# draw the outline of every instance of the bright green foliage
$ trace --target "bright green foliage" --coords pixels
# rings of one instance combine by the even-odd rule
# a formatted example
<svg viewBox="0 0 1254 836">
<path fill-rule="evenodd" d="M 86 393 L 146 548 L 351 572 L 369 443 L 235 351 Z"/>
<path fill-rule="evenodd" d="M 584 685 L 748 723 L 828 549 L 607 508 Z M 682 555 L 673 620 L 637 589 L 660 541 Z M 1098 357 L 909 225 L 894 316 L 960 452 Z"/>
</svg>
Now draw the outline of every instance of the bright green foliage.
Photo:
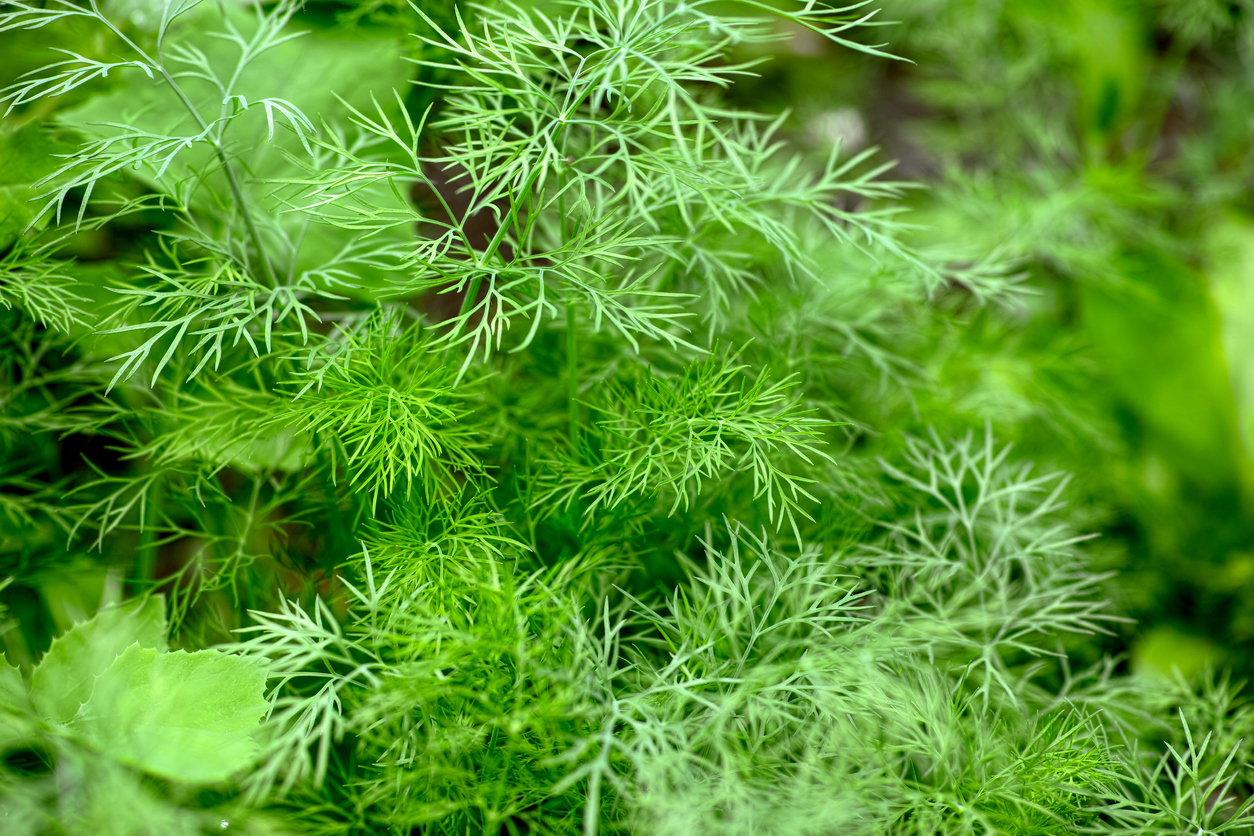
<svg viewBox="0 0 1254 836">
<path fill-rule="evenodd" d="M 968 440 L 953 447 L 912 441 L 909 470 L 892 469 L 921 511 L 887 523 L 883 535 L 833 554 L 810 546 L 784 553 L 744 529 L 707 533 L 702 564 L 687 564 L 690 584 L 650 603 L 629 595 L 618 610 L 579 608 L 608 564 L 583 562 L 518 578 L 514 563 L 490 559 L 458 569 L 400 599 L 390 592 L 424 564 L 401 564 L 381 581 L 368 554 L 361 556 L 365 588 L 352 588 L 354 615 L 343 629 L 320 600 L 311 613 L 289 601 L 274 613 L 260 613 L 244 648 L 270 659 L 273 671 L 285 684 L 257 791 L 334 779 L 336 740 L 354 738 L 356 761 L 376 764 L 378 775 L 337 779 L 337 800 L 310 825 L 330 833 L 349 827 L 349 810 L 401 832 L 425 825 L 449 833 L 501 828 L 528 832 L 795 833 L 1143 833 L 1254 825 L 1251 802 L 1220 810 L 1203 800 L 1240 777 L 1234 753 L 1247 750 L 1248 714 L 1231 692 L 1198 697 L 1183 689 L 1113 676 L 1108 662 L 1073 674 L 1056 642 L 1067 633 L 1093 633 L 1111 621 L 1056 505 L 1059 482 L 1007 465 L 1007 450 Z M 1162 757 L 1148 762 L 1127 737 L 1150 731 L 1174 742 Z M 1193 739 L 1216 722 L 1224 739 Z M 1186 725 L 1159 712 L 1178 705 Z"/>
<path fill-rule="evenodd" d="M 690 365 L 676 380 L 659 379 L 648 371 L 622 383 L 607 383 L 591 408 L 597 416 L 593 446 L 599 448 L 600 461 L 589 465 L 575 456 L 559 470 L 561 481 L 534 500 L 536 506 L 568 507 L 579 497 L 590 500 L 584 509 L 585 515 L 595 515 L 600 507 L 614 508 L 635 494 L 670 500 L 669 513 L 692 504 L 707 482 L 716 481 L 731 473 L 752 472 L 754 500 L 764 498 L 770 519 L 786 519 L 796 531 L 800 502 L 815 500 L 801 485 L 814 480 L 789 474 L 780 464 L 795 459 L 808 466 L 831 458 L 821 448 L 823 431 L 833 423 L 818 419 L 789 401 L 790 380 L 769 383 L 766 371 L 752 384 L 744 379 L 745 366 L 736 365 L 733 358 L 710 358 Z"/>
<path fill-rule="evenodd" d="M 1254 832 L 1254 717 L 1240 687 L 1204 668 L 1173 676 L 1169 658 L 1125 669 L 1128 594 L 1090 539 L 1093 497 L 1166 520 L 1174 477 L 1240 509 L 1247 482 L 1248 364 L 1239 363 L 1244 273 L 1206 262 L 1244 263 L 1248 225 L 1205 157 L 1247 172 L 1239 124 L 1194 142 L 1168 182 L 1152 172 L 1166 101 L 1190 54 L 1218 54 L 1253 31 L 1240 6 L 1195 2 L 1136 8 L 1109 0 L 895 3 L 906 23 L 886 29 L 872 5 L 636 0 L 465 4 L 25 0 L 0 4 L 0 102 L 0 536 L 7 664 L 0 666 L 0 821 L 7 833 L 612 834 L 1186 834 Z M 909 138 L 898 113 L 874 125 L 935 188 L 926 194 L 894 179 L 857 113 L 806 110 L 895 90 L 897 74 L 939 114 Z M 1203 256 L 1173 244 L 1180 189 L 1223 219 Z M 1142 479 L 1105 462 L 1132 443 L 1112 429 L 1119 406 L 1146 436 Z M 1254 99 L 1232 81 L 1217 125 Z M 1166 57 L 1148 56 L 1143 42 L 1156 26 L 1173 39 Z M 770 113 L 789 84 L 798 115 Z M 772 54 L 794 65 L 773 77 Z"/>
<path fill-rule="evenodd" d="M 422 503 L 447 503 L 459 490 L 455 474 L 480 475 L 482 466 L 474 454 L 477 443 L 471 407 L 455 384 L 456 371 L 426 342 L 416 341 L 412 333 L 402 336 L 385 327 L 346 335 L 298 394 L 291 416 L 276 419 L 280 425 L 294 426 L 302 436 L 329 439 L 332 453 L 341 448 L 353 486 L 369 492 L 372 506 L 396 489 Z M 421 490 L 411 494 L 415 481 Z"/>
</svg>

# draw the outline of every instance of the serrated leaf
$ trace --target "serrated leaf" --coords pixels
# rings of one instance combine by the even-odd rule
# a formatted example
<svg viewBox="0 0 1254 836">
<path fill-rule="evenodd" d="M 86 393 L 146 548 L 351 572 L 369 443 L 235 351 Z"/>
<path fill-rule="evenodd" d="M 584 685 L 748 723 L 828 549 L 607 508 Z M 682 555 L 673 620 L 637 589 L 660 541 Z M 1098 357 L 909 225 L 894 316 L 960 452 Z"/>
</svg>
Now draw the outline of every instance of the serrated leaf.
<svg viewBox="0 0 1254 836">
<path fill-rule="evenodd" d="M 0 659 L 0 705 L 19 705 L 26 695 L 26 689 L 18 668 L 12 666 Z"/>
<path fill-rule="evenodd" d="M 34 670 L 31 687 L 33 701 L 38 710 L 54 722 L 67 723 L 74 718 L 82 704 L 88 700 L 97 676 L 110 667 L 127 648 L 133 646 L 156 649 L 165 649 L 165 626 L 164 599 L 158 596 L 102 610 L 90 620 L 77 624 L 56 640 Z"/>
<path fill-rule="evenodd" d="M 29 713 L 29 695 L 19 670 L 0 659 L 0 747 L 6 747 L 10 740 L 21 737 L 29 731 L 28 726 L 32 724 Z"/>
<path fill-rule="evenodd" d="M 212 783 L 222 781 L 249 764 L 257 750 L 252 734 L 268 707 L 264 696 L 265 670 L 259 661 L 212 651 L 162 653 L 154 649 L 131 646 L 97 679 L 94 691 L 74 724 L 77 731 L 113 758 L 153 774 L 188 783 Z"/>
</svg>

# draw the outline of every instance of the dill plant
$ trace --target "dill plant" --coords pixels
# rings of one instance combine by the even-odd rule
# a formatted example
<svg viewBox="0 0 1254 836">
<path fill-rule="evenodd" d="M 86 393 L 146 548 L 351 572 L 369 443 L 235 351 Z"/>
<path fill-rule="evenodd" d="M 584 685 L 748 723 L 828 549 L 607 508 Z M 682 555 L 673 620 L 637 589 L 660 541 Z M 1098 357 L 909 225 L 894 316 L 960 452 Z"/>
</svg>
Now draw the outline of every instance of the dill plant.
<svg viewBox="0 0 1254 836">
<path fill-rule="evenodd" d="M 489 833 L 1239 833 L 1253 828 L 1248 708 L 1229 682 L 1156 684 L 1123 676 L 1093 640 L 1116 620 L 1065 511 L 1065 479 L 1035 473 L 986 433 L 881 440 L 875 420 L 915 408 L 922 371 L 909 340 L 914 325 L 947 321 L 941 293 L 960 284 L 979 302 L 1013 305 L 1021 287 L 1013 260 L 915 243 L 896 203 L 906 190 L 873 155 L 791 151 L 784 120 L 731 107 L 723 93 L 755 69 L 732 52 L 803 30 L 887 62 L 871 6 L 583 0 L 548 8 L 362 6 L 329 27 L 294 0 L 249 6 L 165 0 L 129 19 L 118 3 L 56 1 L 0 5 L 0 32 L 69 44 L 84 27 L 94 35 L 0 93 L 25 128 L 3 134 L 26 179 L 2 195 L 23 215 L 0 257 L 0 301 L 4 302 L 3 569 L 24 584 L 41 572 L 96 574 L 103 598 L 137 597 L 70 629 L 46 653 L 23 623 L 1 672 L 6 832 Z M 217 766 L 181 763 L 177 735 L 140 752 L 107 718 L 142 724 L 136 704 L 154 680 L 176 694 L 238 695 L 204 710 L 161 704 L 169 727 L 229 740 Z M 37 695 L 65 657 L 85 666 L 75 693 L 50 711 Z M 104 270 L 72 257 L 104 234 L 120 252 Z"/>
</svg>

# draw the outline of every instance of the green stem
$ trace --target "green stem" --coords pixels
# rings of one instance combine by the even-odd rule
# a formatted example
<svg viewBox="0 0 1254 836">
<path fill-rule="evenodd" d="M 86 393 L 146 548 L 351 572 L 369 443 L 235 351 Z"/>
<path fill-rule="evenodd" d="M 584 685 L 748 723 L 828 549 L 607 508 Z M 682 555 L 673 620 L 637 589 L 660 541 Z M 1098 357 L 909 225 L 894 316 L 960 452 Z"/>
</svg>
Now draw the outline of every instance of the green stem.
<svg viewBox="0 0 1254 836">
<path fill-rule="evenodd" d="M 150 67 L 160 73 L 163 79 L 191 115 L 201 131 L 207 135 L 208 125 L 198 110 L 164 66 L 163 43 L 166 25 L 170 22 L 163 17 L 163 25 L 158 35 L 155 60 L 102 14 L 93 0 L 90 5 L 97 17 L 118 37 L 145 60 Z M 249 236 L 272 286 L 277 288 L 277 279 L 272 265 L 266 254 L 259 231 L 251 214 L 238 178 L 220 142 L 222 132 L 220 128 L 218 140 L 208 140 L 225 171 L 232 194 L 239 207 Z"/>
<path fill-rule="evenodd" d="M 577 304 L 573 293 L 568 288 L 565 301 L 567 333 L 566 340 L 568 391 L 569 436 L 572 451 L 578 451 L 580 430 L 580 414 L 578 400 L 577 310 Z M 565 174 L 563 169 L 558 182 L 558 207 L 561 243 L 564 247 L 568 240 L 568 229 L 564 198 Z"/>
<path fill-rule="evenodd" d="M 473 305 L 482 282 L 483 272 L 477 272 L 471 280 L 470 285 L 463 300 L 459 315 L 459 320 L 463 319 L 467 316 Z"/>
<path fill-rule="evenodd" d="M 259 231 L 250 211 L 238 177 L 219 141 L 209 140 L 211 145 L 225 172 L 231 192 L 238 206 L 250 239 L 261 263 L 264 271 L 272 287 L 277 287 L 277 278 L 272 265 L 266 254 Z M 202 132 L 207 131 L 208 126 L 198 110 L 166 70 L 161 62 L 156 65 L 164 79 L 191 115 Z"/>
<path fill-rule="evenodd" d="M 470 311 L 474 303 L 481 285 L 485 265 L 495 256 L 522 204 L 523 195 L 528 194 L 540 172 L 540 167 L 536 166 L 522 187 L 518 196 L 511 200 L 511 208 L 503 220 L 482 256 L 478 257 L 479 270 L 472 279 L 460 311 L 459 319 L 463 319 Z"/>
<path fill-rule="evenodd" d="M 567 333 L 566 343 L 568 387 L 569 431 L 572 450 L 577 450 L 579 441 L 580 419 L 578 399 L 578 366 L 576 322 L 577 318 L 577 306 L 573 298 L 567 298 L 566 305 Z"/>
<path fill-rule="evenodd" d="M 137 592 L 142 592 L 155 577 L 162 511 L 165 500 L 166 475 L 158 471 L 155 461 L 150 457 L 145 464 L 144 478 L 149 479 L 141 513 L 141 529 L 134 562 L 132 583 Z M 171 414 L 178 395 L 164 389 L 158 399 L 160 409 L 153 413 L 152 439 L 160 436 L 160 424 L 162 417 Z"/>
<path fill-rule="evenodd" d="M 481 266 L 493 258 L 502 242 L 521 207 L 525 195 L 529 194 L 536 180 L 541 172 L 541 165 L 536 165 L 515 197 L 511 199 L 511 206 L 508 213 L 501 223 L 480 260 Z"/>
<path fill-rule="evenodd" d="M 329 536 L 331 547 L 328 552 L 333 555 L 344 554 L 352 545 L 352 532 L 339 505 L 337 492 L 333 477 L 335 462 L 334 457 L 329 457 L 325 469 L 322 465 L 323 447 L 319 444 L 318 463 L 324 496 L 324 511 L 329 523 Z"/>
<path fill-rule="evenodd" d="M 155 479 L 151 482 L 150 494 L 145 503 L 141 533 L 133 567 L 133 575 L 132 582 L 137 591 L 141 591 L 155 577 L 159 527 L 163 501 L 163 486 L 161 480 Z"/>
</svg>

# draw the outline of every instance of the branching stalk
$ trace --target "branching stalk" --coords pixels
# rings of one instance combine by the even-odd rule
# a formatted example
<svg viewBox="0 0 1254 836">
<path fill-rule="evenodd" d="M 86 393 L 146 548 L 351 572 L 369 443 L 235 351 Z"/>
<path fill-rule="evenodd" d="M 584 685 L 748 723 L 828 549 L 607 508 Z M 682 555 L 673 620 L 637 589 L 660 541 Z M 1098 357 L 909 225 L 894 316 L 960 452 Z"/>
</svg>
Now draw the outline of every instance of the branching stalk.
<svg viewBox="0 0 1254 836">
<path fill-rule="evenodd" d="M 247 200 L 233 166 L 219 141 L 210 139 L 210 144 L 224 171 L 233 197 L 244 221 L 246 229 L 271 287 L 278 287 L 278 281 L 271 262 L 267 255 L 260 233 L 248 205 Z M 207 130 L 207 125 L 199 111 L 164 67 L 164 61 L 159 57 L 157 67 L 162 77 L 191 115 L 202 132 Z M 247 264 L 247 251 L 245 257 Z"/>
</svg>

